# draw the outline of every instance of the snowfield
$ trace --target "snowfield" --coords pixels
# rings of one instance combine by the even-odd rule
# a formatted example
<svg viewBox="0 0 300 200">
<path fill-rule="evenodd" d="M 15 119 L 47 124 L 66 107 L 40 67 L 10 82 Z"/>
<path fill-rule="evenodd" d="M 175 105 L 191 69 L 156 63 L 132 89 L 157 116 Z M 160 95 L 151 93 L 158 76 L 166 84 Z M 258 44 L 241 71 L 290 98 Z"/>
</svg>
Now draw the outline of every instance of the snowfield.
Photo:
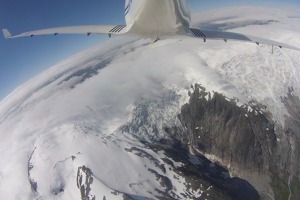
<svg viewBox="0 0 300 200">
<path fill-rule="evenodd" d="M 181 126 L 177 116 L 182 105 L 189 100 L 188 92 L 193 84 L 198 83 L 212 93 L 216 91 L 225 95 L 230 99 L 234 98 L 241 105 L 254 101 L 266 106 L 264 111 L 270 112 L 277 123 L 284 125 L 284 120 L 287 114 L 281 98 L 287 96 L 288 88 L 293 88 L 295 96 L 300 96 L 300 52 L 275 48 L 271 55 L 271 47 L 232 41 L 208 41 L 204 44 L 202 40 L 192 39 L 178 39 L 162 40 L 152 45 L 150 39 L 126 37 L 117 37 L 69 58 L 61 62 L 25 83 L 0 102 L 0 192 L 1 199 L 81 199 L 83 194 L 90 199 L 122 199 L 127 195 L 134 199 L 154 199 L 167 194 L 175 199 L 194 199 L 201 196 L 209 199 L 209 188 L 199 186 L 197 190 L 188 186 L 185 176 L 176 172 L 175 168 L 184 164 L 169 158 L 164 151 L 156 151 L 145 146 L 145 141 L 150 143 L 170 137 L 164 132 L 164 127 Z M 300 47 L 300 9 L 291 10 L 254 7 L 239 7 L 213 11 L 194 15 L 194 25 L 256 35 Z"/>
</svg>

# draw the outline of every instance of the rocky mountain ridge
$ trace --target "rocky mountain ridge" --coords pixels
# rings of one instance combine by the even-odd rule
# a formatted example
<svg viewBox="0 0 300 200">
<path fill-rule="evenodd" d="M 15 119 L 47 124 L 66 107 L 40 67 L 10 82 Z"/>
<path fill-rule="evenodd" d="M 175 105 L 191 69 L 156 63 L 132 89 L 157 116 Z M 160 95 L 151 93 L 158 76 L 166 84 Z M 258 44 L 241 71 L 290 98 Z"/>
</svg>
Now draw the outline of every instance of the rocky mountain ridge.
<svg viewBox="0 0 300 200">
<path fill-rule="evenodd" d="M 291 113 L 292 118 L 287 117 L 287 124 L 284 128 L 275 123 L 271 118 L 271 114 L 262 111 L 262 106 L 253 102 L 249 105 L 237 106 L 235 100 L 230 100 L 220 93 L 215 92 L 211 95 L 201 85 L 196 84 L 190 96 L 189 102 L 182 107 L 180 115 L 178 116 L 183 126 L 181 131 L 168 131 L 188 148 L 192 148 L 197 153 L 203 154 L 221 164 L 229 169 L 233 176 L 238 176 L 247 180 L 259 191 L 262 199 L 290 199 L 299 199 L 299 192 L 296 188 L 299 183 L 299 161 L 297 160 L 299 153 L 299 136 L 297 135 L 299 127 L 299 121 L 296 114 L 299 107 L 299 98 L 292 95 L 291 89 L 287 98 L 284 98 L 283 101 Z"/>
</svg>

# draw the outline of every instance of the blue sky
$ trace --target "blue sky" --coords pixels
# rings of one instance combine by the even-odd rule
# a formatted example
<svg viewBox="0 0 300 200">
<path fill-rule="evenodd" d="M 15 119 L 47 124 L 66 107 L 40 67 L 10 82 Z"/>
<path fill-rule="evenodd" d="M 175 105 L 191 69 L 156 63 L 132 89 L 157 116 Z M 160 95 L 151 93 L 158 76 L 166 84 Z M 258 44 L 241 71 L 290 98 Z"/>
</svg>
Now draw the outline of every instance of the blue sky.
<svg viewBox="0 0 300 200">
<path fill-rule="evenodd" d="M 123 12 L 124 8 L 124 0 L 45 0 L 41 1 L 37 0 L 0 0 L 0 29 L 7 28 L 13 33 L 17 33 L 44 28 L 73 25 L 118 24 L 125 24 Z M 58 62 L 74 54 L 108 39 L 107 36 L 92 35 L 88 37 L 85 35 L 70 35 L 44 36 L 29 38 L 24 38 L 5 40 L 0 34 L 0 100 L 10 93 L 17 87 L 35 75 L 52 66 Z M 188 0 L 193 10 L 201 10 L 227 6 L 247 4 L 280 6 L 283 5 L 300 7 L 300 0 L 276 0 L 270 1 L 256 0 L 252 1 L 220 0 L 209 1 L 195 0 Z"/>
</svg>

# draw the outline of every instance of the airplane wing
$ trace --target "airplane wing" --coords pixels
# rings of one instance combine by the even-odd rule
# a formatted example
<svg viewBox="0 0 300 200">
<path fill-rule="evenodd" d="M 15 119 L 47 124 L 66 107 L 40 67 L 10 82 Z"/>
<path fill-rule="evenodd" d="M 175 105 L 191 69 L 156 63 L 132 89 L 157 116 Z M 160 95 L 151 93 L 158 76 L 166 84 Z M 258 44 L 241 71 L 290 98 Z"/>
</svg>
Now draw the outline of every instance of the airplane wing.
<svg viewBox="0 0 300 200">
<path fill-rule="evenodd" d="M 227 42 L 227 40 L 232 40 L 245 41 L 255 43 L 258 45 L 261 44 L 265 44 L 275 46 L 282 48 L 286 48 L 295 50 L 300 51 L 300 49 L 296 47 L 295 47 L 282 43 L 267 39 L 257 37 L 253 36 L 236 33 L 230 32 L 220 31 L 204 30 L 196 28 L 189 28 L 190 32 L 189 35 L 195 37 L 199 38 L 203 38 L 203 39 L 205 43 L 207 39 L 221 40 L 225 40 L 223 41 Z"/>
<path fill-rule="evenodd" d="M 54 34 L 52 35 L 65 34 L 88 34 L 86 35 L 95 34 L 110 34 L 108 35 L 115 34 L 122 34 L 127 32 L 126 26 L 124 25 L 88 25 L 86 26 L 71 26 L 52 28 L 44 29 L 27 32 L 16 35 L 12 35 L 7 29 L 3 29 L 2 31 L 5 38 L 9 38 L 28 37 L 32 37 L 38 35 L 49 35 Z"/>
</svg>

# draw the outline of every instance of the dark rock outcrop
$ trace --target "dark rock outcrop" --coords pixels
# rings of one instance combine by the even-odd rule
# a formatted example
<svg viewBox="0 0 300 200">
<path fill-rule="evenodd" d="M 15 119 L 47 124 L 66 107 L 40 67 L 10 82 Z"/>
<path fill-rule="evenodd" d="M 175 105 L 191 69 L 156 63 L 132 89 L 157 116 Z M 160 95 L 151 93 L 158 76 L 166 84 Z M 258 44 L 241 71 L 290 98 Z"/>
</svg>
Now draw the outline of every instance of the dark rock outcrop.
<svg viewBox="0 0 300 200">
<path fill-rule="evenodd" d="M 32 158 L 34 153 L 36 149 L 36 147 L 35 147 L 30 156 L 28 160 L 28 178 L 31 188 L 31 189 L 34 193 L 38 193 L 38 188 L 37 181 L 32 177 L 31 172 L 31 171 L 34 167 L 32 162 Z"/>
<path fill-rule="evenodd" d="M 93 174 L 91 170 L 85 166 L 83 165 L 82 167 L 78 167 L 77 174 L 77 187 L 80 189 L 81 197 L 82 200 L 96 200 L 96 198 L 95 196 L 90 194 L 91 188 L 92 182 L 93 184 Z"/>
<path fill-rule="evenodd" d="M 300 101 L 299 97 L 295 96 L 294 93 L 294 89 L 290 87 L 288 93 L 287 97 L 283 98 L 282 101 L 284 104 L 290 116 L 289 115 L 286 119 L 286 127 L 285 132 L 288 138 L 288 140 L 292 148 L 291 147 L 290 158 L 290 163 L 289 170 L 290 176 L 288 180 L 289 187 L 290 193 L 291 191 L 290 198 L 292 200 L 296 200 L 300 199 L 300 189 L 299 191 L 300 185 Z"/>
<path fill-rule="evenodd" d="M 185 178 L 186 185 L 188 188 L 188 190 L 195 190 L 199 189 L 203 191 L 203 193 L 200 198 L 196 198 L 187 194 L 186 198 L 217 200 L 259 200 L 259 195 L 255 189 L 246 181 L 237 177 L 231 178 L 227 169 L 218 164 L 212 162 L 203 156 L 199 154 L 191 154 L 185 145 L 181 145 L 179 141 L 174 140 L 170 141 L 162 140 L 159 144 L 153 145 L 149 147 L 155 151 L 159 151 L 163 150 L 166 156 L 174 161 L 182 163 L 183 165 L 179 167 L 174 167 L 174 172 L 180 175 Z M 164 193 L 164 198 L 166 195 Z"/>
<path fill-rule="evenodd" d="M 227 99 L 225 96 L 216 92 L 212 95 L 206 92 L 204 88 L 197 84 L 194 86 L 194 92 L 190 94 L 190 98 L 189 103 L 183 106 L 179 118 L 183 126 L 181 131 L 167 130 L 171 135 L 179 140 L 185 145 L 204 155 L 211 156 L 218 162 L 229 169 L 233 174 L 249 181 L 260 193 L 261 199 L 270 199 L 270 197 L 280 200 L 293 200 L 299 199 L 299 192 L 294 189 L 299 183 L 299 137 L 296 133 L 300 134 L 300 100 L 290 94 L 287 98 L 283 99 L 287 108 L 290 108 L 291 116 L 287 118 L 287 122 L 286 127 L 282 127 L 274 122 L 271 118 L 271 114 L 263 111 L 262 106 L 254 102 L 250 102 L 249 105 L 238 106 L 234 100 Z"/>
<path fill-rule="evenodd" d="M 261 172 L 265 172 L 268 168 L 267 164 L 273 150 L 276 145 L 276 136 L 274 132 L 274 124 L 270 123 L 268 119 L 262 114 L 257 111 L 249 113 L 247 108 L 238 107 L 234 101 L 228 101 L 222 94 L 214 93 L 213 97 L 208 97 L 208 101 L 206 98 L 207 94 L 209 96 L 205 91 L 201 91 L 199 85 L 195 85 L 195 90 L 190 99 L 190 103 L 183 106 L 180 119 L 184 127 L 186 128 L 190 143 L 199 150 L 204 153 L 216 155 L 223 160 L 228 160 L 228 163 L 238 163 L 240 169 L 244 169 L 253 168 Z"/>
</svg>

